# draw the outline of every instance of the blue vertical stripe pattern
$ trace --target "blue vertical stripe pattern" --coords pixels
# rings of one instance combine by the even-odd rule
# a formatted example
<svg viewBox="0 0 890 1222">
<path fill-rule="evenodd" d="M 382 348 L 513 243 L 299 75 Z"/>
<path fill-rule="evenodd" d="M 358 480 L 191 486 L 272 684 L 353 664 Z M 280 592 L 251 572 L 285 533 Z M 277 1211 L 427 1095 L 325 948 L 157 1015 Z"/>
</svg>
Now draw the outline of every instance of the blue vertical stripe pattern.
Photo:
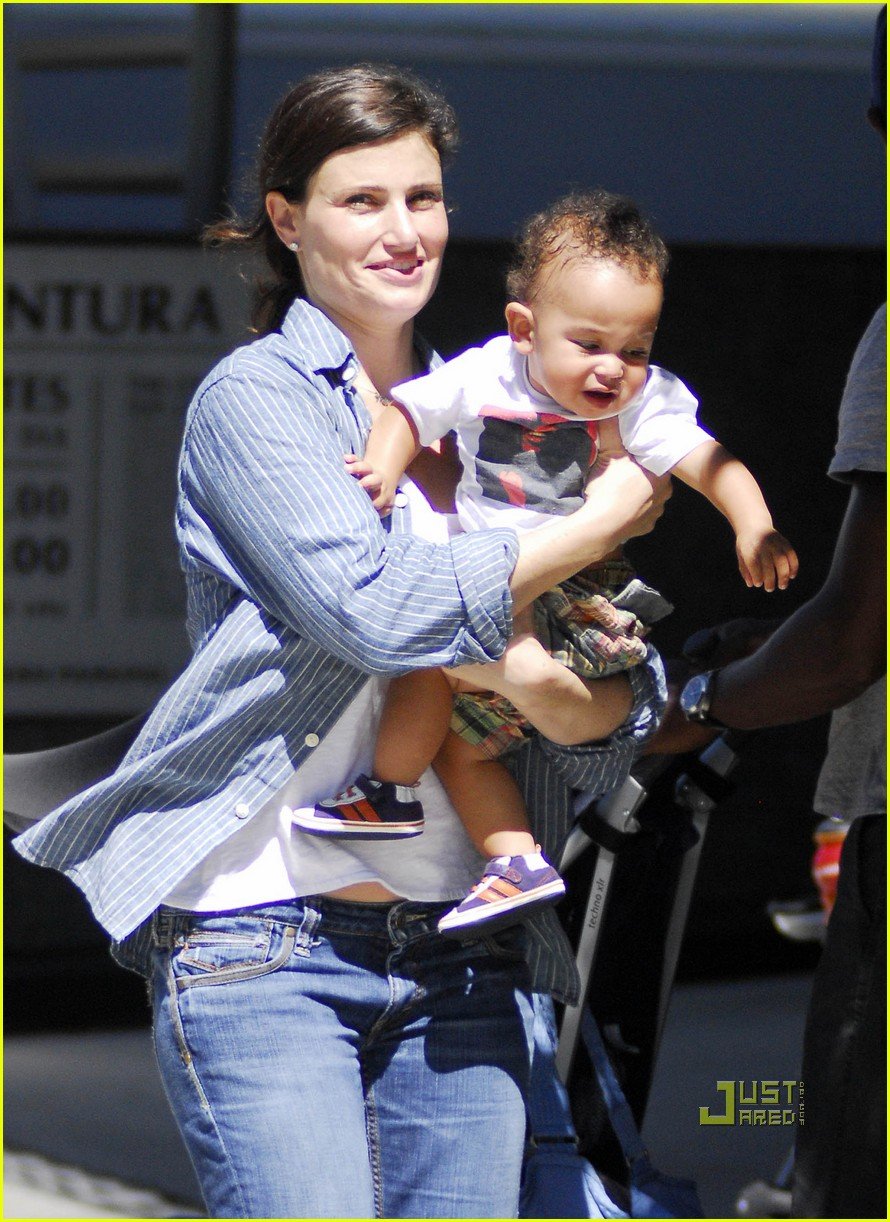
<svg viewBox="0 0 890 1222">
<path fill-rule="evenodd" d="M 347 338 L 311 304 L 297 299 L 279 331 L 235 351 L 212 371 L 197 390 L 187 415 L 179 472 L 176 525 L 188 596 L 187 627 L 194 654 L 190 663 L 159 701 L 119 769 L 15 839 L 16 850 L 35 863 L 62 871 L 84 891 L 96 917 L 116 941 L 115 955 L 126 967 L 147 970 L 148 918 L 167 893 L 214 848 L 238 830 L 281 786 L 337 721 L 369 675 L 392 675 L 419 667 L 493 661 L 503 652 L 512 624 L 508 580 L 517 560 L 518 542 L 512 529 L 481 531 L 438 546 L 410 534 L 403 511 L 382 523 L 365 492 L 345 470 L 344 452 L 362 452 L 371 420 L 352 385 L 359 365 Z M 570 786 L 588 787 L 626 766 L 623 753 L 534 745 L 524 766 L 530 806 L 549 825 L 569 828 Z M 543 958 L 565 961 L 546 970 L 571 991 L 564 936 L 549 924 L 542 936 Z"/>
<path fill-rule="evenodd" d="M 27 859 L 65 872 L 85 893 L 97 918 L 116 940 L 124 938 L 148 917 L 170 888 L 274 794 L 342 714 L 369 674 L 395 674 L 417 666 L 491 661 L 502 653 L 512 624 L 508 581 L 519 547 L 514 532 L 502 529 L 436 546 L 405 532 L 399 511 L 383 526 L 366 494 L 346 472 L 343 453 L 362 450 L 370 421 L 351 385 L 359 366 L 347 339 L 321 312 L 297 300 L 279 331 L 238 350 L 220 363 L 199 387 L 187 414 L 180 466 L 176 526 L 188 594 L 188 629 L 194 653 L 185 671 L 163 695 L 117 773 L 67 803 L 16 840 L 16 847 Z"/>
</svg>

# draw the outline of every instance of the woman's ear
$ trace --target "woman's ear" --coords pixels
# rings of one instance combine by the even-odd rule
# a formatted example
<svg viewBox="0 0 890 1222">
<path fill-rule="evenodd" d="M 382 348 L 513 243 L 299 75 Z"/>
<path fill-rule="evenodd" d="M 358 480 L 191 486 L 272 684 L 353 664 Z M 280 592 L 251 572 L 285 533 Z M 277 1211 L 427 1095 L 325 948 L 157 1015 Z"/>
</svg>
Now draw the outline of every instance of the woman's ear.
<svg viewBox="0 0 890 1222">
<path fill-rule="evenodd" d="M 277 191 L 270 191 L 265 198 L 265 205 L 266 211 L 275 230 L 281 240 L 286 246 L 291 247 L 295 243 L 299 244 L 299 234 L 297 222 L 294 214 L 296 210 L 295 206 L 287 201 L 282 193 Z"/>
<path fill-rule="evenodd" d="M 509 334 L 517 350 L 524 355 L 528 355 L 533 349 L 535 320 L 531 309 L 525 304 L 513 301 L 508 303 L 505 309 L 505 313 Z"/>
</svg>

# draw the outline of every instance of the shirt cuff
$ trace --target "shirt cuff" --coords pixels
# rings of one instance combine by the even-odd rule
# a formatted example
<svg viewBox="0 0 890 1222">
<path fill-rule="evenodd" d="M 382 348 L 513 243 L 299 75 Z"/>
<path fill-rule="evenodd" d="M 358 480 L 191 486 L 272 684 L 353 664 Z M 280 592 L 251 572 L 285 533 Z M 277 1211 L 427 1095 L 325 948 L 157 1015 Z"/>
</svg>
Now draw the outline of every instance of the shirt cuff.
<svg viewBox="0 0 890 1222">
<path fill-rule="evenodd" d="M 512 632 L 512 597 L 508 582 L 518 560 L 519 544 L 516 532 L 511 529 L 498 528 L 458 536 L 451 541 L 455 575 L 468 619 L 468 627 L 457 642 L 457 652 L 452 665 L 492 662 L 500 657 Z"/>
</svg>

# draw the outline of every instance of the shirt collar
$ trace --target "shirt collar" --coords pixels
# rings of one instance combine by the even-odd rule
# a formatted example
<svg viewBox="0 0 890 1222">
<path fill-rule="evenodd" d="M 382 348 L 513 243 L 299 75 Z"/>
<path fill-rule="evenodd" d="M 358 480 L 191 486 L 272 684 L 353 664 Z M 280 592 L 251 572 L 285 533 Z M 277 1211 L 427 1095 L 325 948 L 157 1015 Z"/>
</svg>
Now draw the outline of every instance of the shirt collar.
<svg viewBox="0 0 890 1222">
<path fill-rule="evenodd" d="M 358 365 L 352 345 L 342 331 L 319 309 L 303 298 L 296 298 L 289 308 L 281 326 L 282 335 L 292 344 L 298 347 L 302 358 L 307 366 L 317 373 L 336 371 L 340 373 L 344 381 L 351 380 L 357 372 Z"/>
<path fill-rule="evenodd" d="M 319 309 L 303 298 L 296 298 L 289 308 L 281 326 L 281 332 L 289 342 L 298 346 L 307 366 L 317 373 L 337 372 L 343 382 L 351 382 L 358 373 L 358 361 L 351 343 L 342 331 Z M 423 370 L 432 369 L 443 362 L 424 338 L 415 331 L 414 342 Z"/>
</svg>

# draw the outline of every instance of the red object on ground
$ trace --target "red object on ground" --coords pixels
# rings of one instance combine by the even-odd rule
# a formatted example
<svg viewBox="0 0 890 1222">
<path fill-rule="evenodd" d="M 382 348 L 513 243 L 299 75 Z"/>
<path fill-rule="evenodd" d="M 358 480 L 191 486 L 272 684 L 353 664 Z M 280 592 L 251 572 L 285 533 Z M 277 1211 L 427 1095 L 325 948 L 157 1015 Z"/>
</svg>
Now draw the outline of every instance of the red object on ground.
<svg viewBox="0 0 890 1222">
<path fill-rule="evenodd" d="M 812 861 L 811 872 L 819 892 L 821 903 L 827 919 L 831 912 L 836 898 L 841 850 L 849 825 L 835 820 L 826 820 L 819 824 L 814 833 L 815 850 Z"/>
</svg>

